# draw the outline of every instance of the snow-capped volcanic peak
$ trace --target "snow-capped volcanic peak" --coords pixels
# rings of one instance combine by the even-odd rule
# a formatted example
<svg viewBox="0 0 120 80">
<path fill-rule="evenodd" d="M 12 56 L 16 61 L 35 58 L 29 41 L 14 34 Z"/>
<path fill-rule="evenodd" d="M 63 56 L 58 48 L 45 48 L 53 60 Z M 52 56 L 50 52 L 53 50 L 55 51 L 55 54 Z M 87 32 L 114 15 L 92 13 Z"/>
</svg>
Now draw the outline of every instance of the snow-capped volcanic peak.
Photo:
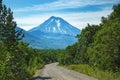
<svg viewBox="0 0 120 80">
<path fill-rule="evenodd" d="M 37 27 L 34 28 L 30 30 L 30 32 L 38 30 L 36 31 L 39 31 L 47 33 L 54 33 L 65 34 L 74 35 L 79 34 L 80 30 L 71 25 L 66 21 L 59 17 L 51 16 L 53 17 L 51 17 L 43 23 Z"/>
</svg>

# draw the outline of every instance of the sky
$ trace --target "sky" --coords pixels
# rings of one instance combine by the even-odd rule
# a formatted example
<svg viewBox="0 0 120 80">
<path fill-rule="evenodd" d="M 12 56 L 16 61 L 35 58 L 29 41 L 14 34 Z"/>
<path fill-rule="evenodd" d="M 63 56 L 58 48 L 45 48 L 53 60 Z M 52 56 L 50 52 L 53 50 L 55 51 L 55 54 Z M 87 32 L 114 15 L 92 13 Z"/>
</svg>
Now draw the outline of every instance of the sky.
<svg viewBox="0 0 120 80">
<path fill-rule="evenodd" d="M 99 24 L 102 16 L 107 17 L 112 11 L 113 4 L 114 5 L 120 3 L 120 0 L 3 0 L 3 4 L 4 4 L 8 7 L 12 9 L 14 17 L 14 19 L 17 23 L 17 26 L 26 30 L 32 29 L 32 28 L 37 26 L 39 25 L 52 16 L 60 17 L 67 21 L 68 22 L 72 25 L 80 29 L 81 29 L 85 28 L 88 23 L 91 24 Z"/>
</svg>

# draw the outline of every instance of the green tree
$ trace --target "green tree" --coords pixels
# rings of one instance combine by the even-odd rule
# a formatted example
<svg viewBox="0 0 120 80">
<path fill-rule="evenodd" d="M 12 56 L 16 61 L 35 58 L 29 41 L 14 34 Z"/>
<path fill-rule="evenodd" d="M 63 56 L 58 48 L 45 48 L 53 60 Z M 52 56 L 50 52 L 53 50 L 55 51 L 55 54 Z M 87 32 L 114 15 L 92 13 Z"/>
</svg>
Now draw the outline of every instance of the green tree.
<svg viewBox="0 0 120 80">
<path fill-rule="evenodd" d="M 17 26 L 15 21 L 13 21 L 13 13 L 10 8 L 8 8 L 4 5 L 2 4 L 2 0 L 0 0 L 0 46 L 1 44 L 0 51 L 0 71 L 1 69 L 0 74 L 0 80 L 25 80 L 26 77 L 29 77 L 29 72 L 27 70 L 28 67 L 27 62 L 29 62 L 29 60 L 26 60 L 26 57 L 32 57 L 27 54 L 28 50 L 30 53 L 30 51 L 28 48 L 27 50 L 28 46 L 29 45 L 25 46 L 25 47 L 25 49 L 21 49 L 21 47 L 24 47 L 24 46 L 25 45 L 21 45 L 19 46 L 20 41 L 19 43 L 19 41 L 23 38 L 23 35 L 22 30 L 18 30 L 16 26 Z"/>
<path fill-rule="evenodd" d="M 63 59 L 62 57 L 61 59 L 63 62 L 63 64 L 73 64 L 84 63 L 88 63 L 88 58 L 86 52 L 88 47 L 91 46 L 91 45 L 94 41 L 94 37 L 93 39 L 94 35 L 98 32 L 97 31 L 101 29 L 101 27 L 97 25 L 90 25 L 88 24 L 86 28 L 82 30 L 82 31 L 78 36 L 77 34 L 78 42 L 72 45 L 67 47 L 65 52 L 67 53 L 64 53 L 64 58 L 62 54 Z M 60 62 L 62 63 L 61 60 Z"/>
<path fill-rule="evenodd" d="M 18 41 L 22 39 L 23 35 L 22 32 L 22 30 L 16 30 L 16 27 L 17 25 L 15 21 L 13 21 L 14 17 L 13 19 L 13 13 L 10 8 L 8 8 L 4 5 L 2 5 L 2 0 L 0 0 L 0 38 L 5 45 L 9 48 L 11 48 L 15 47 L 18 43 Z"/>
<path fill-rule="evenodd" d="M 97 31 L 101 29 L 101 27 L 97 25 L 90 25 L 88 24 L 86 28 L 82 30 L 82 32 L 77 36 L 78 38 L 78 48 L 75 50 L 77 50 L 76 53 L 77 51 L 76 56 L 76 60 L 79 60 L 79 63 L 88 63 L 88 60 L 86 56 L 87 56 L 86 53 L 88 47 L 91 46 L 91 45 L 94 41 L 94 37 L 93 39 L 94 35 L 98 32 Z"/>
<path fill-rule="evenodd" d="M 89 61 L 90 65 L 98 67 L 103 70 L 107 70 L 120 71 L 120 61 L 119 63 L 120 59 L 120 13 L 119 15 L 120 9 L 120 5 L 115 5 L 113 8 L 113 12 L 106 18 L 104 19 L 106 19 L 105 22 L 103 22 L 101 26 L 102 26 L 102 29 L 95 34 L 94 39 L 95 40 L 92 46 L 90 46 L 87 52 L 89 57 Z"/>
</svg>

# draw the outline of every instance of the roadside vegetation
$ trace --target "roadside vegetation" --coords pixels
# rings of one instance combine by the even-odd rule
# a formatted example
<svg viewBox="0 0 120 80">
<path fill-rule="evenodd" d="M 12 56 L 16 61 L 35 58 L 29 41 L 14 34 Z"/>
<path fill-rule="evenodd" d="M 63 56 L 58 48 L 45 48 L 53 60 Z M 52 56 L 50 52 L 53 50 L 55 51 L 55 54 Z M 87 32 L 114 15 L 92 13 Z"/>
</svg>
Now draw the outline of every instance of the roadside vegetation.
<svg viewBox="0 0 120 80">
<path fill-rule="evenodd" d="M 4 5 L 2 4 L 2 0 L 0 0 L 0 80 L 24 80 L 28 79 L 29 80 L 34 74 L 36 70 L 36 69 L 41 68 L 44 66 L 44 62 L 43 61 L 39 56 L 35 50 L 29 47 L 27 43 L 22 42 L 22 38 L 24 37 L 24 33 L 23 35 L 22 30 L 16 30 L 17 23 L 16 25 L 16 23 L 13 19 L 13 13 L 10 8 L 8 8 Z"/>
<path fill-rule="evenodd" d="M 120 80 L 120 72 L 115 72 L 115 73 L 111 71 L 106 71 L 108 70 L 103 71 L 98 68 L 94 68 L 86 64 L 73 64 L 69 65 L 65 65 L 66 66 L 63 65 L 61 66 L 65 66 L 64 67 L 69 69 L 74 70 L 81 73 L 86 74 L 89 76 L 91 76 L 97 78 L 99 80 Z"/>
<path fill-rule="evenodd" d="M 84 73 L 97 78 L 100 80 L 120 80 L 120 4 L 113 6 L 113 12 L 107 17 L 102 17 L 101 19 L 101 23 L 98 25 L 92 25 L 88 24 L 81 32 L 78 36 L 77 34 L 78 42 L 71 46 L 68 46 L 64 52 L 64 54 L 63 52 L 59 58 L 59 61 L 60 65 L 64 65 L 69 68 L 76 71 Z"/>
</svg>

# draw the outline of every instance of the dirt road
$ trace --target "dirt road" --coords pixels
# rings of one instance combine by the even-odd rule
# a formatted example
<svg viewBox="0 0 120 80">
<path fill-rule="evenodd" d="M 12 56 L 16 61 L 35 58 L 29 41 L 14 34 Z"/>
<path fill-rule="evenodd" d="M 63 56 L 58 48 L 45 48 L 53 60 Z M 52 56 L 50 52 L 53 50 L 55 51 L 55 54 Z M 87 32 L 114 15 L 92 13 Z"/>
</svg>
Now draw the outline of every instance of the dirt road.
<svg viewBox="0 0 120 80">
<path fill-rule="evenodd" d="M 57 66 L 58 63 L 51 63 L 53 64 L 49 64 L 45 66 L 42 70 L 38 70 L 38 76 L 33 78 L 32 80 L 97 80 L 97 79 L 90 77 L 84 74 L 79 73 L 74 71 L 63 68 L 64 67 Z"/>
</svg>

